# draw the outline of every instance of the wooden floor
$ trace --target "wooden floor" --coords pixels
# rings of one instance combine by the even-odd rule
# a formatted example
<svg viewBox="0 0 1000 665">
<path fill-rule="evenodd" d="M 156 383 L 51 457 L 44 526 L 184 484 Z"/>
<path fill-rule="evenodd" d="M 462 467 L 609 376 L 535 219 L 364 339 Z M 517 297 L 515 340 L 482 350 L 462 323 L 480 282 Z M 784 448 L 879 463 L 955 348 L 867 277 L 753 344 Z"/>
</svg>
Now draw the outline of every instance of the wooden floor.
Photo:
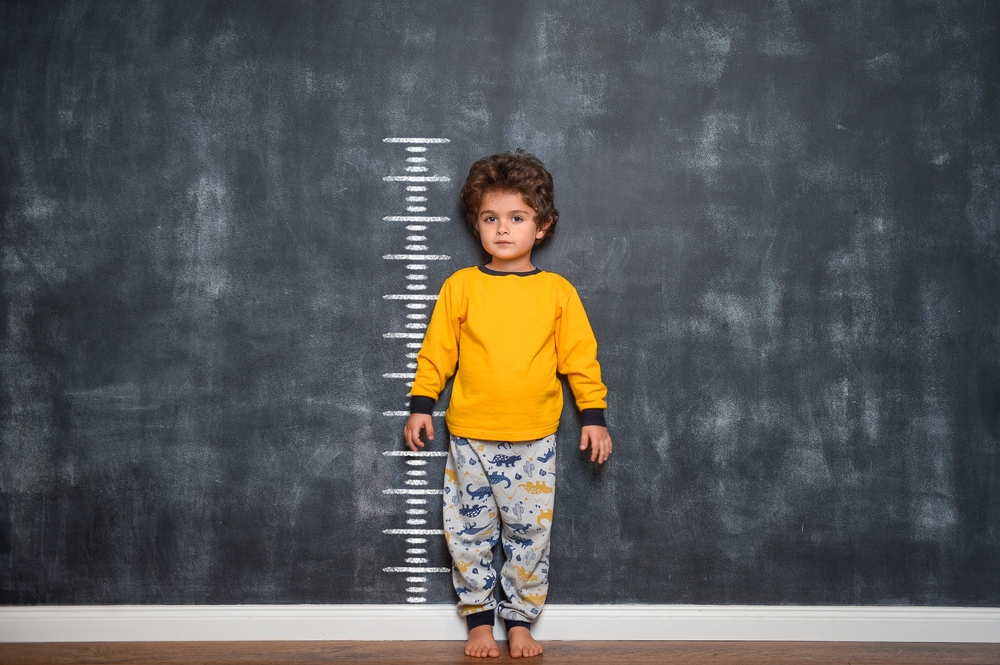
<svg viewBox="0 0 1000 665">
<path fill-rule="evenodd" d="M 461 642 L 225 642 L 0 644 L 0 665 L 120 664 L 191 665 L 196 663 L 208 665 L 283 664 L 319 663 L 330 664 L 370 662 L 418 665 L 461 663 L 507 663 L 513 661 L 505 653 L 506 643 L 500 643 L 504 654 L 498 659 L 477 659 L 464 657 Z M 566 641 L 542 643 L 546 651 L 539 659 L 517 659 L 521 662 L 651 665 L 672 664 L 705 665 L 1000 665 L 1000 644 L 928 644 L 768 642 L 656 642 Z"/>
</svg>

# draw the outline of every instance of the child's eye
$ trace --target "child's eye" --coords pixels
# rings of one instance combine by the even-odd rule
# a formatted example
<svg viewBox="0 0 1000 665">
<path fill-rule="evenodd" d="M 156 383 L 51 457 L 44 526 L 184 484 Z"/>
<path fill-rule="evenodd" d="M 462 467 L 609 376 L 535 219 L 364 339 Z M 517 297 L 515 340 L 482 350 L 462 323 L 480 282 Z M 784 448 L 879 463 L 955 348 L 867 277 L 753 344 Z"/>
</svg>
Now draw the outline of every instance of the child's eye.
<svg viewBox="0 0 1000 665">
<path fill-rule="evenodd" d="M 496 220 L 497 219 L 493 216 L 486 216 L 484 219 L 485 222 L 495 222 Z"/>
<path fill-rule="evenodd" d="M 520 216 L 516 215 L 512 217 L 512 221 L 517 222 L 523 221 L 523 218 Z"/>
</svg>

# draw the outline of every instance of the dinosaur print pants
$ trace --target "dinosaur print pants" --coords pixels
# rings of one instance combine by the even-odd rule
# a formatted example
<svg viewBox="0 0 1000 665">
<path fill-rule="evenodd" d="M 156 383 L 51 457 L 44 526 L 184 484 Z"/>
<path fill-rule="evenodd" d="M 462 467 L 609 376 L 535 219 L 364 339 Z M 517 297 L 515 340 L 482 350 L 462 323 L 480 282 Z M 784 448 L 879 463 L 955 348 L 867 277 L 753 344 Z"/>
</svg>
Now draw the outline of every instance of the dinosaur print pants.
<svg viewBox="0 0 1000 665">
<path fill-rule="evenodd" d="M 497 608 L 500 617 L 506 620 L 533 622 L 538 616 L 547 594 L 550 529 L 552 522 L 555 482 L 555 434 L 542 439 L 526 442 L 483 441 L 452 436 L 445 473 L 443 516 L 445 535 L 453 562 L 452 577 L 459 600 L 459 613 L 464 616 Z M 506 559 L 501 571 L 501 585 L 507 599 L 498 602 L 494 596 L 496 577 L 492 564 L 492 548 L 501 537 Z"/>
</svg>

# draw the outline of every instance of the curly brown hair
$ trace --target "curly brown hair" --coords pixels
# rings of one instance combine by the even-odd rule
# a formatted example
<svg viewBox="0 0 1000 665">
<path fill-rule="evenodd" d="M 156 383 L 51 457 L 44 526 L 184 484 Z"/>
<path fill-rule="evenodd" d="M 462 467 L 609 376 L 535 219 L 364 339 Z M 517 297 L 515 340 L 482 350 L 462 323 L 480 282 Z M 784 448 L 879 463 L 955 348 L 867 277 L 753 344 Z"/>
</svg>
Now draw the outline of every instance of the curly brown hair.
<svg viewBox="0 0 1000 665">
<path fill-rule="evenodd" d="M 544 236 L 534 242 L 536 246 L 546 242 L 552 237 L 559 218 L 559 212 L 554 206 L 553 178 L 537 157 L 519 148 L 514 153 L 506 152 L 478 160 L 472 166 L 461 192 L 461 201 L 467 223 L 475 235 L 479 235 L 477 222 L 480 206 L 485 195 L 490 192 L 518 193 L 536 213 L 535 221 L 539 229 L 548 223 Z"/>
</svg>

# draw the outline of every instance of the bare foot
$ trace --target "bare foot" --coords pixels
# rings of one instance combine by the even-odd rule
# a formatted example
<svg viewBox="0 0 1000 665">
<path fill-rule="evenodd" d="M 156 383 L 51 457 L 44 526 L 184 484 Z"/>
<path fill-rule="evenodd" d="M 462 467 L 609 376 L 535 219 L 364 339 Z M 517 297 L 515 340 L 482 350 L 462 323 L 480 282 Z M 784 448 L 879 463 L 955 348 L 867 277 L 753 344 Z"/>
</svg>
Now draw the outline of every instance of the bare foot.
<svg viewBox="0 0 1000 665">
<path fill-rule="evenodd" d="M 480 657 L 490 657 L 495 658 L 500 656 L 498 645 L 493 637 L 493 625 L 485 625 L 475 627 L 469 631 L 469 638 L 466 644 L 465 653 L 467 656 Z"/>
<path fill-rule="evenodd" d="M 508 635 L 510 654 L 511 658 L 530 657 L 541 655 L 543 651 L 542 645 L 533 638 L 527 628 L 518 626 L 508 629 Z"/>
</svg>

